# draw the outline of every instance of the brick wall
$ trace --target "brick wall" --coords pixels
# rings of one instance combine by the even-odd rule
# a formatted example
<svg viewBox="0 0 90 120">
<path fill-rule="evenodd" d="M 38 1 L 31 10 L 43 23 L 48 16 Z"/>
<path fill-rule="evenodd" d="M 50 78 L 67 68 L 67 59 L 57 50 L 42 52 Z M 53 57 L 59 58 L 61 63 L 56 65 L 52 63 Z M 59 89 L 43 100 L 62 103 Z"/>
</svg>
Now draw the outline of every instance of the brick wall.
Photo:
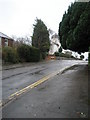
<svg viewBox="0 0 90 120">
<path fill-rule="evenodd" d="M 46 60 L 52 60 L 50 59 L 56 60 L 56 56 L 54 55 L 48 55 L 46 58 Z"/>
<path fill-rule="evenodd" d="M 13 47 L 13 40 L 11 39 L 7 39 L 8 41 L 8 46 Z M 1 38 L 2 43 L 2 47 L 5 47 L 5 43 L 6 39 L 5 38 Z"/>
<path fill-rule="evenodd" d="M 13 40 L 10 40 L 9 38 L 8 42 L 8 46 L 13 47 Z"/>
</svg>

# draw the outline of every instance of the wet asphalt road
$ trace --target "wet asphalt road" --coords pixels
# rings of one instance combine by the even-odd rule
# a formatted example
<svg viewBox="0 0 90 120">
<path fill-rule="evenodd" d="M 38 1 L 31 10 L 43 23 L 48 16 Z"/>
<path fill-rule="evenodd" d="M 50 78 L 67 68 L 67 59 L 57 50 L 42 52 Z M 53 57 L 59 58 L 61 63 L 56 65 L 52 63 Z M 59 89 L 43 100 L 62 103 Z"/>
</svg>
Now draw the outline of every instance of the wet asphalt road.
<svg viewBox="0 0 90 120">
<path fill-rule="evenodd" d="M 37 63 L 33 65 L 22 67 L 14 69 L 4 70 L 2 72 L 2 94 L 3 92 L 2 97 L 3 99 L 7 99 L 7 97 L 19 90 L 37 81 L 45 76 L 63 68 L 70 66 L 74 64 L 82 63 L 81 61 L 69 60 L 65 61 L 67 60 L 55 60 L 57 61 L 52 61 Z"/>
<path fill-rule="evenodd" d="M 88 115 L 88 72 L 86 62 L 85 64 L 80 62 L 79 63 L 79 64 L 72 68 L 63 72 L 62 74 L 60 73 L 47 81 L 39 85 L 21 96 L 20 96 L 15 100 L 3 108 L 2 113 L 3 118 L 78 118 L 83 117 L 78 113 L 84 113 L 86 118 Z M 19 80 L 28 80 L 28 78 L 34 78 L 34 82 L 36 77 L 38 79 L 43 76 L 42 75 L 41 73 L 43 73 L 45 75 L 54 71 L 57 69 L 62 69 L 60 68 L 67 66 L 65 65 L 70 66 L 71 64 L 78 63 L 77 61 L 53 61 L 51 62 L 50 62 L 42 64 L 37 64 L 37 66 L 27 67 L 26 66 L 25 70 L 29 72 L 26 72 L 24 71 L 24 67 L 23 69 L 21 68 L 16 69 L 14 73 L 15 74 L 19 72 L 24 72 L 26 73 L 21 74 L 21 76 L 15 75 L 14 77 L 13 73 L 9 74 L 11 77 L 5 78 L 5 75 L 3 81 L 7 81 L 7 83 L 11 81 L 11 78 L 13 78 L 16 76 L 16 81 Z M 33 75 L 31 75 L 31 72 L 33 73 L 33 70 L 37 70 L 36 71 L 38 70 L 38 67 L 41 75 L 35 74 L 35 71 Z M 28 83 L 30 84 L 30 82 L 26 82 L 24 81 L 25 86 L 29 84 Z M 22 82 L 18 85 L 18 88 L 23 82 Z M 11 82 L 13 86 L 15 82 Z M 30 72 L 30 76 L 28 77 L 27 74 L 29 74 Z M 30 71 L 28 71 L 32 69 L 32 71 Z M 25 79 L 26 77 L 27 75 L 27 79 Z M 19 77 L 21 78 L 23 79 L 19 79 Z M 33 79 L 29 79 L 30 81 Z M 35 77 L 31 77 L 31 76 L 34 76 Z M 5 90 L 4 87 L 3 90 Z M 6 95 L 6 93 L 3 94 Z M 22 71 L 19 70 L 21 69 Z"/>
</svg>

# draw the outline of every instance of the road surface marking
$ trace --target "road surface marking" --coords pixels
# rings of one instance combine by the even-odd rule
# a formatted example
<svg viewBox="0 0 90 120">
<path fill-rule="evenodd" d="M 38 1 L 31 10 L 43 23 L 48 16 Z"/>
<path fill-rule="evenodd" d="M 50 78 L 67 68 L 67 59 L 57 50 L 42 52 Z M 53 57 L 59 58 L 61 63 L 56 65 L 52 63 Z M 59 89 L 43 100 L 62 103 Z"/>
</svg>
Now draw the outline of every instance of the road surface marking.
<svg viewBox="0 0 90 120">
<path fill-rule="evenodd" d="M 15 98 L 23 93 L 27 92 L 27 90 L 29 90 L 33 88 L 46 81 L 50 78 L 55 76 L 56 75 L 60 73 L 64 70 L 75 65 L 74 63 L 74 65 L 65 67 L 66 68 L 62 68 L 62 69 L 52 73 L 48 75 L 37 81 L 22 89 L 10 95 L 8 98 L 9 101 L 13 100 Z M 0 108 L 2 105 L 2 101 L 0 101 Z"/>
<path fill-rule="evenodd" d="M 62 68 L 64 69 L 59 70 L 48 75 L 37 81 L 22 89 L 12 94 L 7 98 L 12 99 L 16 96 L 19 96 L 20 95 L 28 90 L 33 88 L 46 81 L 50 78 L 58 74 L 65 69 L 67 68 Z"/>
</svg>

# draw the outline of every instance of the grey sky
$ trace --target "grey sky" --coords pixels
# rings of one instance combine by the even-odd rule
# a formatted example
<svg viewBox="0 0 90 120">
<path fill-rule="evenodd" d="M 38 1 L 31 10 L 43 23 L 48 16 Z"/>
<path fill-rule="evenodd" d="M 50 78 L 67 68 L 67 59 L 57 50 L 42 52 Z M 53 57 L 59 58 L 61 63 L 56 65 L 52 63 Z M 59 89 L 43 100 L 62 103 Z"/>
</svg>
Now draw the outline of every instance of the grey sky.
<svg viewBox="0 0 90 120">
<path fill-rule="evenodd" d="M 59 24 L 62 19 L 62 17 L 64 13 L 68 8 L 68 7 L 71 3 L 72 2 L 76 1 L 74 0 L 0 0 L 0 32 L 2 32 L 10 36 L 14 35 L 19 36 L 32 35 L 33 27 L 34 22 L 36 17 L 40 19 L 45 23 L 47 27 L 51 29 L 57 33 L 58 31 Z"/>
</svg>

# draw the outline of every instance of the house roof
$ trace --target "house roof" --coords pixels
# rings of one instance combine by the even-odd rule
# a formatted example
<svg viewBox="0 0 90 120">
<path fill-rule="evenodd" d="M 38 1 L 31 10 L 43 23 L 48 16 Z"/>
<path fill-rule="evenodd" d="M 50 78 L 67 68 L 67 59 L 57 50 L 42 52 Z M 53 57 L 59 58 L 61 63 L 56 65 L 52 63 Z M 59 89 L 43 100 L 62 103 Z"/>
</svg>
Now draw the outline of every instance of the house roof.
<svg viewBox="0 0 90 120">
<path fill-rule="evenodd" d="M 55 33 L 56 34 L 52 35 L 52 38 L 56 38 L 59 39 L 59 36 Z"/>
<path fill-rule="evenodd" d="M 9 39 L 13 39 L 11 38 L 10 37 L 6 35 L 1 32 L 0 33 L 0 37 L 6 38 Z"/>
</svg>

